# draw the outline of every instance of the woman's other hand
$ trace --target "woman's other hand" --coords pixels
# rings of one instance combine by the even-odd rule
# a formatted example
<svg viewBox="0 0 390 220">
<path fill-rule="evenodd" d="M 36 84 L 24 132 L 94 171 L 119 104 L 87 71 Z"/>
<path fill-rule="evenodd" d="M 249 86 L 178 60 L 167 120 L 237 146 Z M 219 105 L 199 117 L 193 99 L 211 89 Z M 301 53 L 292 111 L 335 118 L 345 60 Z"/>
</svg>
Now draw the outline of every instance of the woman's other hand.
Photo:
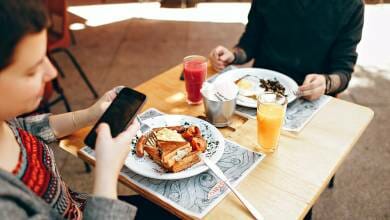
<svg viewBox="0 0 390 220">
<path fill-rule="evenodd" d="M 105 123 L 99 124 L 97 131 L 97 137 L 95 146 L 96 158 L 95 177 L 94 188 L 93 192 L 95 196 L 100 196 L 109 198 L 116 199 L 117 195 L 117 184 L 118 176 L 120 171 L 123 166 L 125 160 L 130 151 L 130 144 L 132 139 L 136 134 L 139 129 L 139 125 L 137 121 L 133 120 L 132 124 L 124 131 L 114 138 L 111 135 L 109 126 Z"/>
</svg>

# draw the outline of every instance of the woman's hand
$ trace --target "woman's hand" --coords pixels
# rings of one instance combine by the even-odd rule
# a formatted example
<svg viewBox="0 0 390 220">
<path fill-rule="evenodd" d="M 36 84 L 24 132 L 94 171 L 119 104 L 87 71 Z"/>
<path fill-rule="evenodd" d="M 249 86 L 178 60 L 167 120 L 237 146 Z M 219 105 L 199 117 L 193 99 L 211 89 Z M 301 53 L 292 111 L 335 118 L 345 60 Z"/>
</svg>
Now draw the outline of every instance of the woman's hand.
<svg viewBox="0 0 390 220">
<path fill-rule="evenodd" d="M 130 151 L 130 144 L 132 139 L 136 134 L 139 129 L 139 125 L 136 119 L 132 124 L 124 131 L 115 138 L 112 137 L 109 126 L 105 123 L 100 124 L 97 129 L 97 136 L 95 148 L 96 156 L 95 178 L 94 187 L 93 191 L 95 196 L 100 196 L 109 198 L 116 199 L 117 195 L 117 182 L 118 176 L 120 171 L 123 166 L 125 159 Z"/>
<path fill-rule="evenodd" d="M 303 84 L 299 87 L 299 91 L 303 97 L 304 98 L 311 101 L 318 99 L 320 96 L 325 94 L 326 88 L 326 78 L 324 75 L 320 74 L 308 74 L 305 78 Z"/>
<path fill-rule="evenodd" d="M 226 48 L 222 46 L 218 46 L 212 50 L 209 55 L 209 58 L 212 65 L 214 69 L 215 70 L 219 72 L 220 71 L 233 62 L 234 58 L 235 58 L 233 53 L 229 50 Z"/>
<path fill-rule="evenodd" d="M 107 92 L 94 104 L 91 107 L 73 112 L 56 115 L 49 116 L 49 122 L 51 127 L 57 138 L 60 138 L 65 136 L 71 134 L 79 129 L 95 124 L 96 122 L 116 97 L 119 92 L 124 86 L 119 86 Z"/>
<path fill-rule="evenodd" d="M 99 100 L 90 107 L 87 110 L 90 116 L 91 120 L 91 124 L 94 124 L 101 116 L 112 102 L 116 97 L 117 95 L 124 86 L 117 86 L 104 94 Z"/>
</svg>

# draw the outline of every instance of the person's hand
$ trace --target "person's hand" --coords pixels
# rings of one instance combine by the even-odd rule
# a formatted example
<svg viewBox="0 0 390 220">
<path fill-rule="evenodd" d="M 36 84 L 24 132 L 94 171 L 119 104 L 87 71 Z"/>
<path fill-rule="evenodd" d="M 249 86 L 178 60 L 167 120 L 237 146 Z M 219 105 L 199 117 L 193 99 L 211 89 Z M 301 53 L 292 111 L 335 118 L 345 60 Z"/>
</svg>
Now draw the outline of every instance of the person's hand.
<svg viewBox="0 0 390 220">
<path fill-rule="evenodd" d="M 111 136 L 110 127 L 105 123 L 100 124 L 97 129 L 97 135 L 95 147 L 96 157 L 96 166 L 98 169 L 100 164 L 103 168 L 108 170 L 116 176 L 119 172 L 123 165 L 123 163 L 130 150 L 130 146 L 132 139 L 136 134 L 139 129 L 139 124 L 137 120 L 133 120 L 132 124 L 124 131 L 114 138 Z"/>
<path fill-rule="evenodd" d="M 132 124 L 124 131 L 114 138 L 111 135 L 110 129 L 108 124 L 104 123 L 100 124 L 97 129 L 97 137 L 95 146 L 96 160 L 95 174 L 94 191 L 94 195 L 106 197 L 115 199 L 117 195 L 116 191 L 117 181 L 118 176 L 120 171 L 123 166 L 125 159 L 131 150 L 130 145 L 132 139 L 136 134 L 139 129 L 139 125 L 136 119 Z"/>
<path fill-rule="evenodd" d="M 92 122 L 96 122 L 105 111 L 112 102 L 116 97 L 119 92 L 124 86 L 117 86 L 104 94 L 101 98 L 90 107 L 87 110 Z"/>
<path fill-rule="evenodd" d="M 308 100 L 312 101 L 318 99 L 321 95 L 325 94 L 326 88 L 326 79 L 324 75 L 318 74 L 308 74 L 305 78 L 303 84 L 299 87 L 299 91 L 302 97 Z"/>
<path fill-rule="evenodd" d="M 234 59 L 234 55 L 231 51 L 226 48 L 222 46 L 218 46 L 212 50 L 209 55 L 209 58 L 213 67 L 216 71 L 220 71 L 226 67 L 228 65 L 232 63 Z"/>
</svg>

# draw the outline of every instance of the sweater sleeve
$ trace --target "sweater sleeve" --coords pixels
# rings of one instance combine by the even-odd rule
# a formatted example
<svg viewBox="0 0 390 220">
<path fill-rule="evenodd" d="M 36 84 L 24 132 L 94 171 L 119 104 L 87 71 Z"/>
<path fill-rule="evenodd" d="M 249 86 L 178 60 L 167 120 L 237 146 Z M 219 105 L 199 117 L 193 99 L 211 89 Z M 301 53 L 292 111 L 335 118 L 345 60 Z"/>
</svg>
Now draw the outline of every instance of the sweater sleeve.
<svg viewBox="0 0 390 220">
<path fill-rule="evenodd" d="M 0 209 L 1 207 L 0 215 L 0 219 L 8 219 L 12 217 L 12 219 L 16 220 L 21 219 L 28 219 L 28 215 L 27 214 L 28 210 L 24 209 L 24 208 L 17 205 L 17 203 L 16 203 L 10 199 L 4 197 L 0 197 Z"/>
<path fill-rule="evenodd" d="M 364 20 L 364 5 L 362 2 L 353 12 L 349 19 L 346 23 L 341 30 L 334 43 L 331 49 L 329 59 L 329 74 L 337 74 L 340 78 L 340 86 L 333 93 L 339 93 L 346 89 L 351 78 L 352 73 L 357 60 L 358 55 L 356 51 L 357 46 L 361 39 Z"/>
<path fill-rule="evenodd" d="M 36 136 L 40 138 L 47 143 L 51 143 L 52 142 L 57 141 L 57 139 L 49 123 L 49 118 L 50 114 L 39 114 L 41 115 L 36 115 L 32 116 L 16 118 L 16 119 L 10 121 L 10 123 L 17 127 L 21 128 Z"/>
<path fill-rule="evenodd" d="M 134 219 L 136 214 L 137 208 L 131 205 L 126 203 L 119 200 L 115 200 L 99 197 L 89 197 L 86 203 L 83 214 L 84 214 L 84 219 L 88 220 L 89 219 L 97 220 L 102 219 L 102 220 L 109 219 Z"/>
<path fill-rule="evenodd" d="M 256 11 L 257 4 L 258 4 L 256 0 L 253 0 L 251 6 L 248 16 L 248 22 L 246 26 L 245 30 L 240 39 L 236 47 L 240 48 L 244 51 L 244 56 L 242 56 L 243 54 L 237 54 L 241 57 L 237 58 L 236 64 L 242 64 L 247 62 L 254 58 L 255 53 L 256 49 L 256 46 L 260 37 L 260 32 L 258 23 L 260 22 L 259 15 Z"/>
</svg>

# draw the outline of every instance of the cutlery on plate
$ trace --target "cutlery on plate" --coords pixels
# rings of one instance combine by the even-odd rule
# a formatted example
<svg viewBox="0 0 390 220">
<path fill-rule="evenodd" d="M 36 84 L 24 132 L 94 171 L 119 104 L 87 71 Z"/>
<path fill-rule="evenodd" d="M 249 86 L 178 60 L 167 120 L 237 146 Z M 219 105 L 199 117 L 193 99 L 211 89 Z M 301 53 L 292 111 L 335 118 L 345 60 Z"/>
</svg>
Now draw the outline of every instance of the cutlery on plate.
<svg viewBox="0 0 390 220">
<path fill-rule="evenodd" d="M 292 94 L 297 97 L 297 98 L 302 97 L 303 94 L 302 93 L 298 88 L 298 90 L 294 90 L 290 88 L 289 90 L 291 94 Z"/>
<path fill-rule="evenodd" d="M 223 95 L 219 92 L 218 91 L 214 94 L 216 98 L 220 101 L 228 101 L 228 99 Z"/>
<path fill-rule="evenodd" d="M 264 220 L 264 218 L 249 201 L 248 201 L 232 186 L 227 178 L 217 165 L 216 165 L 211 161 L 203 155 L 200 155 L 201 160 L 205 163 L 216 176 L 223 181 L 238 198 L 249 211 L 255 219 Z"/>
<path fill-rule="evenodd" d="M 143 134 L 144 133 L 150 130 L 151 129 L 150 126 L 145 123 L 143 123 L 143 122 L 139 116 L 137 114 L 136 118 L 140 126 L 140 130 Z"/>
</svg>

